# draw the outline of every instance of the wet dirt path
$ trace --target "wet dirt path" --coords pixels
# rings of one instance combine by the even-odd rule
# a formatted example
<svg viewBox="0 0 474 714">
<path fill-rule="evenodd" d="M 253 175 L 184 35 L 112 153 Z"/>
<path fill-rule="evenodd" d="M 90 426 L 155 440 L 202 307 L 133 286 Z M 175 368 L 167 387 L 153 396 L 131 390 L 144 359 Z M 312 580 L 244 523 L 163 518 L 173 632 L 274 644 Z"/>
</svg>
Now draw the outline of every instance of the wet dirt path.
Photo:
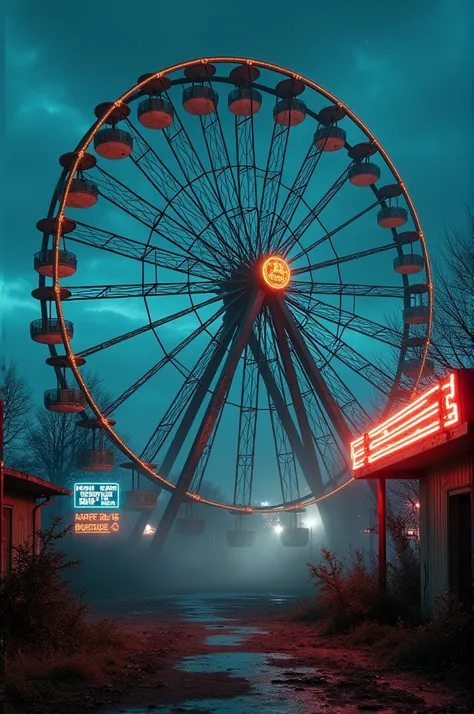
<svg viewBox="0 0 474 714">
<path fill-rule="evenodd" d="M 145 602 L 116 614 L 135 632 L 147 640 L 146 650 L 138 656 L 135 674 L 111 707 L 106 700 L 95 711 L 100 714 L 175 714 L 190 712 L 197 714 L 288 714 L 350 714 L 363 711 L 374 711 L 380 714 L 456 714 L 465 710 L 450 692 L 439 685 L 405 674 L 390 672 L 378 663 L 370 662 L 368 654 L 357 650 L 331 648 L 328 641 L 318 637 L 311 624 L 284 620 L 283 614 L 291 602 L 291 596 L 267 595 L 229 595 L 171 598 L 160 603 Z"/>
</svg>

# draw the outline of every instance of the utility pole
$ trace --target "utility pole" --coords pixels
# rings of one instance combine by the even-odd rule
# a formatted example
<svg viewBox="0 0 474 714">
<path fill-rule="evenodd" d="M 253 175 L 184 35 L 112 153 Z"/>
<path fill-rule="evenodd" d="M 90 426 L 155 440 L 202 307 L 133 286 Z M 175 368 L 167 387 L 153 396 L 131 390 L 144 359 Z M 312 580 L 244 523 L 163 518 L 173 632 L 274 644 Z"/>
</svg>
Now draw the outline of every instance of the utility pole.
<svg viewBox="0 0 474 714">
<path fill-rule="evenodd" d="M 386 532 L 386 482 L 384 477 L 378 479 L 378 557 L 379 579 L 379 591 L 382 599 L 385 599 L 387 591 L 387 555 Z"/>
</svg>

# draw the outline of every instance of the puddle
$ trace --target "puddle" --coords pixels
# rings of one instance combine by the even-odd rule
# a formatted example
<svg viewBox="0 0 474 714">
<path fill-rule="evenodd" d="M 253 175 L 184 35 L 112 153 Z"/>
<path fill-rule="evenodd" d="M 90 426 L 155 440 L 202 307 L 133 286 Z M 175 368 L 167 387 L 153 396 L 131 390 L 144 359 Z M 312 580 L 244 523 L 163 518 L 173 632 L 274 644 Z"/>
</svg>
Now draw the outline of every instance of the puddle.
<svg viewBox="0 0 474 714">
<path fill-rule="evenodd" d="M 211 699 L 195 698 L 170 705 L 160 705 L 152 710 L 156 714 L 176 714 L 187 712 L 198 714 L 321 714 L 328 711 L 327 704 L 314 687 L 305 685 L 304 678 L 315 673 L 314 668 L 302 667 L 286 672 L 275 662 L 294 659 L 290 655 L 279 653 L 257 653 L 241 651 L 223 651 L 185 657 L 176 664 L 176 669 L 187 673 L 212 675 L 225 673 L 228 677 L 248 680 L 250 688 L 246 694 L 227 698 Z M 267 633 L 257 627 L 235 625 L 242 609 L 251 608 L 264 601 L 275 607 L 283 607 L 292 597 L 282 597 L 274 593 L 268 593 L 265 597 L 245 594 L 190 597 L 183 597 L 173 602 L 173 609 L 177 609 L 183 621 L 203 623 L 208 633 L 204 642 L 209 646 L 234 647 L 241 645 L 249 636 Z M 114 709 L 107 714 L 150 714 L 150 708 Z M 340 711 L 337 706 L 331 710 L 332 714 Z"/>
<path fill-rule="evenodd" d="M 304 705 L 310 703 L 310 699 L 314 699 L 314 689 L 295 691 L 295 679 L 314 672 L 312 668 L 294 668 L 291 672 L 292 677 L 291 685 L 286 683 L 280 669 L 271 664 L 272 659 L 291 659 L 291 655 L 236 652 L 221 652 L 211 654 L 187 657 L 178 664 L 176 668 L 183 671 L 197 673 L 227 672 L 229 676 L 248 679 L 251 685 L 251 690 L 248 694 L 227 699 L 205 699 L 191 700 L 180 705 L 183 711 L 198 712 L 202 714 L 265 714 L 302 714 L 308 712 L 316 714 L 321 710 L 313 700 L 309 709 Z M 181 710 L 170 708 L 157 708 L 159 714 L 170 714 Z"/>
<path fill-rule="evenodd" d="M 141 615 L 150 615 L 155 613 L 152 611 L 130 611 L 125 614 L 130 615 L 134 615 L 132 616 Z"/>
<path fill-rule="evenodd" d="M 255 627 L 236 626 L 231 628 L 229 633 L 212 635 L 206 638 L 205 643 L 212 646 L 237 646 L 242 644 L 249 636 L 256 634 L 268 634 L 259 628 Z M 205 629 L 216 629 L 208 627 Z"/>
<path fill-rule="evenodd" d="M 205 639 L 206 644 L 213 646 L 226 646 L 233 647 L 242 644 L 246 637 L 234 635 L 229 634 L 227 635 L 214 635 L 209 637 Z"/>
</svg>

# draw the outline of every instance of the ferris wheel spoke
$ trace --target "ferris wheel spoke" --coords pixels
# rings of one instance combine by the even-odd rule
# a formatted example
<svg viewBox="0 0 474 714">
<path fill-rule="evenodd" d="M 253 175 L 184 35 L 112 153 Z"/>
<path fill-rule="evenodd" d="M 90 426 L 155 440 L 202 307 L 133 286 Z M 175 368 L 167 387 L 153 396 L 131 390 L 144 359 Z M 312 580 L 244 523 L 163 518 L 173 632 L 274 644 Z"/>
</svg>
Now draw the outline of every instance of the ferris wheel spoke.
<svg viewBox="0 0 474 714">
<path fill-rule="evenodd" d="M 256 440 L 259 397 L 260 375 L 258 368 L 258 363 L 261 357 L 260 352 L 254 358 L 250 348 L 247 343 L 244 353 L 238 433 L 234 490 L 234 504 L 250 506 L 251 502 L 254 471 L 255 446 Z M 257 337 L 259 348 L 261 347 L 261 325 L 259 321 L 257 328 Z"/>
<path fill-rule="evenodd" d="M 214 444 L 221 422 L 224 411 L 225 403 L 223 407 L 220 411 L 208 441 L 204 449 L 194 474 L 189 488 L 189 492 L 199 494 L 200 489 L 205 475 Z"/>
<path fill-rule="evenodd" d="M 369 414 L 345 382 L 338 374 L 334 368 L 330 359 L 332 355 L 327 349 L 323 352 L 322 347 L 326 344 L 325 337 L 321 341 L 310 339 L 306 342 L 315 360 L 316 364 L 328 386 L 337 403 L 347 420 L 352 425 L 355 432 L 361 432 L 370 420 Z M 302 320 L 300 315 L 296 317 L 297 322 L 300 330 L 305 329 L 308 321 L 304 314 Z"/>
<path fill-rule="evenodd" d="M 160 248 L 132 239 L 86 224 L 75 221 L 76 225 L 74 232 L 68 235 L 66 240 L 96 248 L 124 257 L 151 264 L 158 268 L 164 268 L 196 277 L 201 277 L 209 280 L 217 275 L 215 265 L 164 249 Z"/>
<path fill-rule="evenodd" d="M 272 231 L 271 242 L 271 249 L 274 253 L 280 242 L 284 242 L 285 234 L 288 230 L 292 220 L 301 202 L 303 201 L 306 190 L 313 175 L 317 167 L 323 153 L 322 149 L 317 148 L 314 143 L 312 143 L 301 166 L 279 214 L 275 221 Z"/>
<path fill-rule="evenodd" d="M 293 403 L 305 452 L 305 464 L 304 473 L 309 487 L 313 495 L 317 494 L 323 483 L 320 465 L 316 454 L 313 437 L 301 392 L 297 374 L 288 343 L 281 314 L 275 302 L 270 304 L 270 311 L 272 319 L 272 326 L 277 347 L 282 362 L 285 378 Z"/>
<path fill-rule="evenodd" d="M 174 157 L 184 176 L 188 182 L 193 182 L 193 193 L 196 202 L 210 223 L 216 238 L 227 251 L 227 261 L 231 258 L 231 252 L 240 264 L 239 243 L 239 238 L 235 227 L 220 199 L 217 184 L 213 185 L 208 173 L 204 167 L 194 146 L 175 108 L 174 120 L 172 125 L 164 129 L 163 134 Z"/>
<path fill-rule="evenodd" d="M 248 243 L 241 230 L 245 233 L 245 225 L 240 204 L 238 202 L 238 189 L 232 168 L 229 154 L 217 106 L 215 112 L 201 117 L 200 122 L 215 183 L 219 203 L 228 221 L 236 250 L 243 260 L 248 254 Z M 236 221 L 230 210 L 226 210 L 226 206 L 231 209 L 237 209 Z"/>
<path fill-rule="evenodd" d="M 292 270 L 292 275 L 300 275 L 309 272 L 333 266 L 338 266 L 344 263 L 381 253 L 389 250 L 393 250 L 397 247 L 394 241 L 391 243 L 380 246 L 355 253 L 349 254 L 310 265 Z M 318 244 L 329 238 L 329 234 L 320 240 Z M 290 263 L 297 259 L 296 257 L 288 261 Z M 310 249 L 314 248 L 316 244 L 313 244 Z"/>
<path fill-rule="evenodd" d="M 298 475 L 295 458 L 297 451 L 295 444 L 299 448 L 301 463 L 304 463 L 303 448 L 283 397 L 284 391 L 281 372 L 276 363 L 277 359 L 273 337 L 268 335 L 268 330 L 263 330 L 263 354 L 265 358 L 264 364 L 269 374 L 265 383 L 267 388 L 267 397 L 271 427 L 275 448 L 276 459 L 282 497 L 283 502 L 297 501 L 300 497 Z M 275 403 L 272 393 L 277 395 L 279 399 L 279 406 Z M 275 364 L 275 368 L 272 372 L 269 368 L 269 364 Z M 284 427 L 284 420 L 290 424 L 290 429 Z M 291 440 L 289 434 L 293 435 Z"/>
<path fill-rule="evenodd" d="M 164 213 L 102 169 L 97 168 L 94 180 L 103 198 L 132 217 L 165 240 L 181 250 L 193 259 L 209 263 L 209 261 L 214 262 L 216 270 L 223 272 L 227 259 L 223 253 L 212 246 L 212 250 L 199 235 L 190 229 Z"/>
<path fill-rule="evenodd" d="M 237 167 L 237 188 L 239 204 L 242 214 L 242 219 L 248 242 L 250 257 L 254 259 L 257 255 L 256 237 L 257 233 L 258 201 L 257 172 L 255 150 L 254 117 L 252 113 L 250 116 L 235 116 L 235 132 Z"/>
<path fill-rule="evenodd" d="M 367 411 L 356 397 L 352 391 L 324 355 L 318 344 L 311 342 L 308 344 L 320 358 L 316 360 L 325 380 L 345 417 L 352 426 L 354 432 L 359 433 L 366 427 L 370 420 L 370 416 Z"/>
<path fill-rule="evenodd" d="M 191 314 L 197 309 L 203 308 L 223 299 L 224 295 L 218 295 L 210 299 L 197 305 L 193 305 L 187 308 L 135 329 L 99 344 L 86 350 L 79 352 L 77 356 L 85 357 L 121 343 L 127 340 L 174 321 Z M 230 291 L 227 296 L 239 291 Z"/>
<path fill-rule="evenodd" d="M 223 305 L 213 315 L 200 325 L 189 335 L 184 339 L 135 382 L 126 390 L 110 405 L 104 409 L 104 413 L 107 417 L 135 393 L 164 367 L 175 358 L 178 354 L 195 340 L 199 336 L 209 328 L 218 318 L 224 314 L 227 309 L 227 305 Z M 230 301 L 230 305 L 234 304 L 238 298 L 234 296 L 234 299 Z"/>
<path fill-rule="evenodd" d="M 186 187 L 163 162 L 152 147 L 134 125 L 128 122 L 129 128 L 133 136 L 137 148 L 131 155 L 132 160 L 138 169 L 158 192 L 167 204 L 161 220 L 173 220 L 166 212 L 168 208 L 172 211 L 177 218 L 177 223 L 196 236 L 206 247 L 208 253 L 212 254 L 214 243 L 217 237 L 220 248 L 226 255 L 228 260 L 229 247 L 213 225 L 215 220 L 220 221 L 222 210 L 216 216 L 206 211 L 197 191 L 197 185 L 204 176 L 204 168 L 193 177 L 185 177 L 189 183 Z"/>
<path fill-rule="evenodd" d="M 310 425 L 316 450 L 319 458 L 319 462 L 324 469 L 326 478 L 322 479 L 327 483 L 337 478 L 348 467 L 348 460 L 347 455 L 341 447 L 331 428 L 329 421 L 316 396 L 297 356 L 294 354 L 294 363 L 302 389 L 301 394 Z M 291 346 L 290 351 L 294 352 Z"/>
<path fill-rule="evenodd" d="M 369 383 L 379 391 L 388 396 L 391 390 L 391 382 L 387 374 L 346 343 L 342 338 L 329 331 L 320 323 L 316 319 L 312 317 L 308 323 L 304 327 L 296 321 L 301 332 L 313 346 L 319 345 L 324 347 L 327 352 Z"/>
<path fill-rule="evenodd" d="M 341 308 L 337 308 L 326 303 L 321 302 L 311 296 L 304 296 L 304 300 L 310 303 L 310 309 L 300 304 L 298 300 L 299 295 L 293 297 L 287 296 L 287 301 L 310 319 L 314 319 L 319 318 L 368 337 L 370 337 L 394 347 L 399 348 L 403 337 L 402 333 L 398 332 L 393 328 L 377 323 L 367 318 L 357 315 L 353 312 Z"/>
<path fill-rule="evenodd" d="M 249 339 L 249 345 L 255 360 L 258 355 L 261 355 L 258 363 L 261 377 L 266 389 L 268 397 L 274 407 L 273 414 L 275 421 L 275 426 L 281 446 L 281 458 L 284 459 L 288 453 L 285 449 L 285 445 L 289 444 L 292 454 L 296 456 L 302 469 L 306 467 L 305 451 L 299 434 L 289 410 L 285 397 L 283 383 L 277 362 L 278 358 L 273 340 L 264 330 L 263 349 L 254 332 Z M 290 463 L 289 470 L 282 469 L 282 476 L 286 475 L 290 479 L 281 483 L 282 489 L 292 493 L 296 490 L 299 495 L 297 476 L 293 474 Z M 278 429 L 279 423 L 284 431 L 284 436 Z"/>
<path fill-rule="evenodd" d="M 232 337 L 232 331 L 237 323 L 233 321 L 230 325 L 226 320 L 219 329 L 215 337 L 215 341 L 210 341 L 192 369 L 188 373 L 183 384 L 149 439 L 142 452 L 142 458 L 146 461 L 151 462 L 155 460 L 174 427 L 188 408 L 196 390 L 201 389 L 203 399 L 209 386 L 215 364 L 211 367 L 209 366 L 218 350 L 224 349 L 223 355 Z M 207 373 L 209 377 L 209 384 L 207 384 Z M 179 444 L 179 437 L 175 442 Z"/>
<path fill-rule="evenodd" d="M 268 250 L 269 243 L 271 236 L 271 230 L 274 220 L 285 161 L 289 135 L 289 126 L 280 125 L 276 121 L 273 127 L 272 136 L 268 153 L 267 162 L 264 176 L 258 215 L 257 237 L 258 243 L 258 254 Z"/>
<path fill-rule="evenodd" d="M 311 384 L 331 421 L 336 432 L 343 445 L 348 448 L 351 437 L 351 432 L 337 403 L 330 391 L 321 373 L 316 364 L 312 355 L 303 339 L 297 324 L 291 312 L 282 300 L 275 301 L 275 308 L 279 313 L 279 317 L 284 325 L 289 338 L 300 361 L 302 366 L 306 373 Z"/>
<path fill-rule="evenodd" d="M 332 246 L 331 240 L 333 236 L 357 221 L 357 220 L 371 211 L 376 207 L 380 205 L 380 200 L 371 204 L 335 228 L 330 231 L 327 230 L 323 224 L 319 216 L 316 217 L 316 221 L 324 233 L 322 237 L 318 239 L 302 250 L 296 255 L 287 261 L 292 263 L 304 256 L 308 256 L 310 252 L 326 241 L 329 241 Z"/>
<path fill-rule="evenodd" d="M 280 419 L 276 408 L 269 394 L 268 395 L 268 405 L 270 417 L 272 434 L 275 447 L 276 459 L 282 497 L 284 503 L 295 501 L 300 498 L 299 484 L 298 479 L 294 453 L 286 431 Z"/>
<path fill-rule="evenodd" d="M 327 191 L 314 207 L 310 209 L 308 213 L 295 229 L 291 232 L 291 236 L 285 241 L 281 242 L 276 246 L 276 250 L 288 254 L 297 242 L 302 238 L 305 233 L 319 217 L 323 211 L 331 202 L 343 187 L 346 183 L 348 175 L 348 168 L 346 168 Z"/>
<path fill-rule="evenodd" d="M 338 282 L 316 283 L 301 281 L 292 281 L 288 287 L 288 292 L 299 296 L 326 295 L 335 295 L 361 297 L 375 297 L 398 298 L 404 298 L 406 294 L 404 286 L 387 286 L 356 284 L 342 284 Z"/>
<path fill-rule="evenodd" d="M 176 296 L 190 294 L 214 294 L 219 291 L 219 283 L 215 281 L 207 282 L 198 282 L 133 284 L 123 285 L 79 286 L 67 286 L 71 294 L 68 301 L 87 300 L 115 299 L 141 297 L 149 297 Z"/>
<path fill-rule="evenodd" d="M 264 293 L 260 291 L 255 293 L 249 303 L 233 337 L 231 346 L 199 427 L 177 483 L 153 539 L 153 547 L 160 547 L 164 542 L 175 519 L 182 501 L 189 488 L 195 471 L 227 395 L 234 377 L 235 371 L 253 328 L 256 319 L 260 311 L 264 297 Z"/>
</svg>

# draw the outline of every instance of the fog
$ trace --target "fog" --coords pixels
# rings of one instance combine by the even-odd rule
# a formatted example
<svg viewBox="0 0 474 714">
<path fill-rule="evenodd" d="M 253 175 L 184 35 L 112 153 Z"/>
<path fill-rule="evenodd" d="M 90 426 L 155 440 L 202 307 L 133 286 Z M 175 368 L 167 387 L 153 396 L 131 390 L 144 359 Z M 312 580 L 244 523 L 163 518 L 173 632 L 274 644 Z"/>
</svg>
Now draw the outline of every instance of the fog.
<svg viewBox="0 0 474 714">
<path fill-rule="evenodd" d="M 205 523 L 203 535 L 182 535 L 176 523 L 160 552 L 150 548 L 154 532 L 169 497 L 167 493 L 160 493 L 157 508 L 150 515 L 145 532 L 138 540 L 131 537 L 140 515 L 136 512 L 120 510 L 120 533 L 95 535 L 73 533 L 61 542 L 69 558 L 82 560 L 70 575 L 75 590 L 84 589 L 86 600 L 93 601 L 109 598 L 151 597 L 173 593 L 239 592 L 285 590 L 303 595 L 312 593 L 308 564 L 320 562 L 322 546 L 334 551 L 340 556 L 348 555 L 350 547 L 369 549 L 372 544 L 364 531 L 369 525 L 370 496 L 366 484 L 353 483 L 326 501 L 320 514 L 317 505 L 311 506 L 298 516 L 301 526 L 309 529 L 308 544 L 301 547 L 289 547 L 282 544 L 282 535 L 295 524 L 289 513 L 267 516 L 256 514 L 242 518 L 224 510 L 200 504 L 192 506 L 192 517 L 203 519 Z M 66 526 L 74 522 L 72 499 L 60 499 L 43 513 L 43 528 L 51 514 L 61 514 Z M 232 547 L 228 544 L 227 532 L 241 528 L 255 532 L 254 543 L 251 547 Z M 189 516 L 189 507 L 182 506 L 179 518 Z"/>
</svg>

